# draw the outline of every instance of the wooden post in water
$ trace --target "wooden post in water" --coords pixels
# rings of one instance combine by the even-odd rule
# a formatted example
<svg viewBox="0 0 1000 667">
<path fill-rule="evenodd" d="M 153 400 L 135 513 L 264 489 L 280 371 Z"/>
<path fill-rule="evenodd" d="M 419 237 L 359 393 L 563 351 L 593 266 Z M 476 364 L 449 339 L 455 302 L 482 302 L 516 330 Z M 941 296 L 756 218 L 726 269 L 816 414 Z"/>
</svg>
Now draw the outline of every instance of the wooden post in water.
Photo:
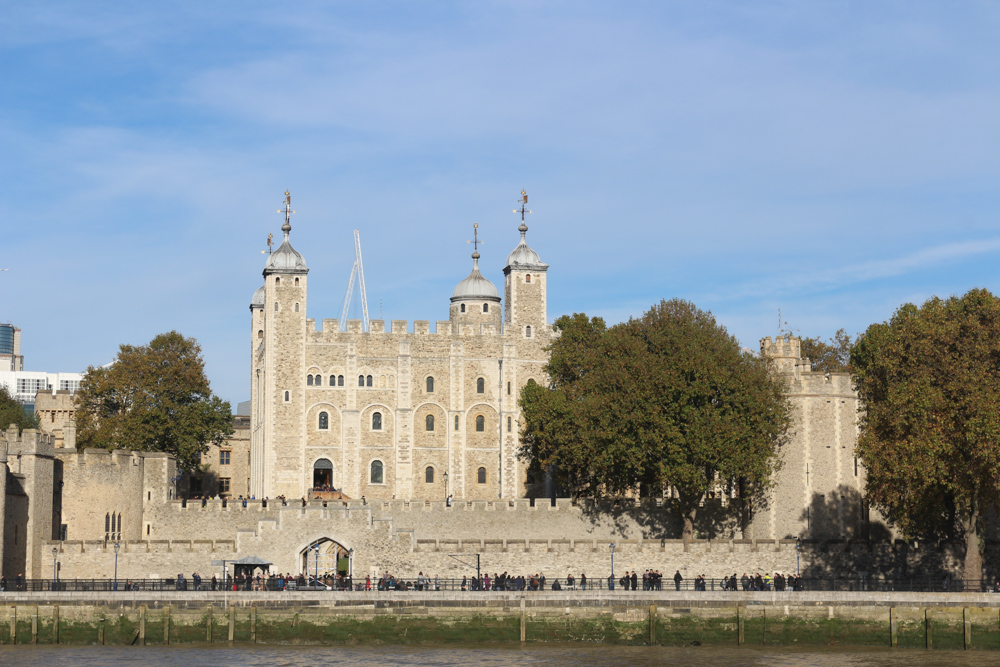
<svg viewBox="0 0 1000 667">
<path fill-rule="evenodd" d="M 933 646 L 930 612 L 930 608 L 928 606 L 925 610 L 925 649 L 930 650 Z"/>
<path fill-rule="evenodd" d="M 9 621 L 10 631 L 10 642 L 12 645 L 17 643 L 16 633 L 17 615 L 17 609 L 15 604 L 10 607 Z"/>
<path fill-rule="evenodd" d="M 525 599 L 523 596 L 520 600 L 520 640 L 522 643 L 526 642 L 526 620 Z"/>
<path fill-rule="evenodd" d="M 105 645 L 105 615 L 103 612 L 100 616 L 98 623 L 98 645 Z"/>
<path fill-rule="evenodd" d="M 213 640 L 213 623 L 214 607 L 210 606 L 208 609 L 206 623 L 206 642 L 211 643 Z"/>
<path fill-rule="evenodd" d="M 58 605 L 53 605 L 53 644 L 59 644 L 60 609 Z"/>
<path fill-rule="evenodd" d="M 32 622 L 31 635 L 32 633 L 32 644 L 38 644 L 38 631 L 39 609 L 36 604 L 33 609 Z"/>
<path fill-rule="evenodd" d="M 141 605 L 139 611 L 139 641 L 140 645 L 145 645 L 145 636 L 146 614 L 146 605 Z"/>
<path fill-rule="evenodd" d="M 889 610 L 890 648 L 898 648 L 898 640 L 897 629 L 898 621 L 895 607 L 890 607 Z"/>
<path fill-rule="evenodd" d="M 966 651 L 972 649 L 972 634 L 971 615 L 970 608 L 964 606 L 963 611 L 963 647 Z"/>
<path fill-rule="evenodd" d="M 737 604 L 737 619 L 738 645 L 745 645 L 745 608 L 741 605 Z"/>
<path fill-rule="evenodd" d="M 256 631 L 257 625 L 257 610 L 256 606 L 251 606 L 251 643 L 256 643 L 257 639 Z"/>
<path fill-rule="evenodd" d="M 230 605 L 229 612 L 228 641 L 230 644 L 234 642 L 235 634 L 235 607 Z"/>
<path fill-rule="evenodd" d="M 657 615 L 656 604 L 649 605 L 649 645 L 656 645 L 656 625 Z"/>
<path fill-rule="evenodd" d="M 170 640 L 170 606 L 171 605 L 167 604 L 164 609 L 164 628 L 163 632 L 164 638 L 164 643 L 169 646 Z"/>
<path fill-rule="evenodd" d="M 766 618 L 766 607 L 762 605 L 762 644 L 766 646 L 767 621 Z"/>
</svg>

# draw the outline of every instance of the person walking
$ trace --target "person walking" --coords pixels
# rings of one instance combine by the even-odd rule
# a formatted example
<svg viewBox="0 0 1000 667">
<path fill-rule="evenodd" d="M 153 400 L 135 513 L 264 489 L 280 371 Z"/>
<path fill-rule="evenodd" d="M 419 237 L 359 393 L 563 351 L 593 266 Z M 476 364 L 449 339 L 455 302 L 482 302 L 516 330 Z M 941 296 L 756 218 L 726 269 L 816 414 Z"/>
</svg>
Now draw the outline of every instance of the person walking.
<svg viewBox="0 0 1000 667">
<path fill-rule="evenodd" d="M 631 590 L 636 592 L 638 583 L 638 578 L 634 569 L 631 574 Z"/>
<path fill-rule="evenodd" d="M 681 583 L 684 579 L 678 569 L 673 577 L 675 584 L 675 590 L 680 592 Z"/>
</svg>

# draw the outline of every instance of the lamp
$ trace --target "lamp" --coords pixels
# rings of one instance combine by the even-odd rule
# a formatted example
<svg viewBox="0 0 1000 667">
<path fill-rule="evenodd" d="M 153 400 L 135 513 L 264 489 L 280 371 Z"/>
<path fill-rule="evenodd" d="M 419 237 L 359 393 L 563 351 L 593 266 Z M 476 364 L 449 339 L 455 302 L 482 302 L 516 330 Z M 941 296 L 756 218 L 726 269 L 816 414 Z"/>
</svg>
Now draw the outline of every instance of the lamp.
<svg viewBox="0 0 1000 667">
<path fill-rule="evenodd" d="M 118 556 L 120 548 L 120 544 L 117 540 L 114 544 L 115 561 L 114 576 L 114 585 L 113 590 L 118 591 L 117 578 Z"/>
</svg>

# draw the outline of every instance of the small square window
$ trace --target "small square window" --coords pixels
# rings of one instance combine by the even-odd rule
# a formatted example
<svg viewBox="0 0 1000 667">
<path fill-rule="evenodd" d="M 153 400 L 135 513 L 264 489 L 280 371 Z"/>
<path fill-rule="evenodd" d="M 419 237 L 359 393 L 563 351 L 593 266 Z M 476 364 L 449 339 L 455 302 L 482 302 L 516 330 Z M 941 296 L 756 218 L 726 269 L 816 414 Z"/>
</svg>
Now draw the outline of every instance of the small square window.
<svg viewBox="0 0 1000 667">
<path fill-rule="evenodd" d="M 231 452 L 227 450 L 221 450 L 220 453 L 220 462 L 219 460 L 220 465 L 230 465 L 231 457 Z"/>
<path fill-rule="evenodd" d="M 231 478 L 219 478 L 219 493 L 229 493 L 231 486 Z"/>
</svg>

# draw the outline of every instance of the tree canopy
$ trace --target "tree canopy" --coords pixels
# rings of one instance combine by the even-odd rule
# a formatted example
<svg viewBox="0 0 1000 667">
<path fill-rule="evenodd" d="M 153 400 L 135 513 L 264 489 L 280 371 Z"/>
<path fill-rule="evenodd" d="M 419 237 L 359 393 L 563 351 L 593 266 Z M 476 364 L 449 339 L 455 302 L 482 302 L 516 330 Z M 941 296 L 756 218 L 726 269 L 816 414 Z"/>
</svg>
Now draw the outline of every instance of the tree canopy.
<svg viewBox="0 0 1000 667">
<path fill-rule="evenodd" d="M 547 368 L 550 387 L 528 383 L 519 400 L 524 418 L 521 457 L 544 469 L 555 470 L 560 484 L 578 496 L 613 497 L 638 493 L 659 496 L 672 485 L 679 496 L 675 507 L 684 522 L 684 539 L 691 539 L 697 506 L 710 490 L 736 491 L 742 500 L 762 500 L 778 464 L 778 451 L 791 419 L 782 381 L 771 374 L 769 361 L 740 350 L 738 342 L 708 313 L 681 299 L 657 303 L 640 318 L 608 328 L 602 319 L 579 314 L 561 317 L 554 325 L 559 334 L 551 346 Z"/>
<path fill-rule="evenodd" d="M 147 346 L 121 345 L 115 362 L 106 367 L 88 369 L 76 398 L 77 406 L 78 446 L 165 452 L 175 456 L 181 469 L 191 471 L 196 469 L 201 455 L 212 444 L 219 445 L 233 432 L 230 404 L 212 393 L 205 373 L 200 347 L 196 340 L 173 331 L 156 336 Z"/>
<path fill-rule="evenodd" d="M 818 338 L 801 338 L 801 356 L 810 359 L 812 370 L 820 372 L 851 372 L 850 357 L 853 341 L 842 327 L 826 342 Z"/>
<path fill-rule="evenodd" d="M 857 389 L 866 409 L 861 418 L 857 452 L 867 470 L 867 494 L 870 502 L 907 536 L 961 534 L 966 544 L 964 579 L 980 580 L 982 569 L 979 536 L 984 511 L 1000 499 L 1000 301 L 985 289 L 975 289 L 960 297 L 932 298 L 919 307 L 909 303 L 900 307 L 889 322 L 871 325 L 855 345 L 851 358 Z"/>
<path fill-rule="evenodd" d="M 6 386 L 0 384 L 0 430 L 6 430 L 11 424 L 15 424 L 20 431 L 27 429 L 37 429 L 39 425 L 37 414 L 29 414 L 25 409 L 10 393 Z"/>
</svg>

